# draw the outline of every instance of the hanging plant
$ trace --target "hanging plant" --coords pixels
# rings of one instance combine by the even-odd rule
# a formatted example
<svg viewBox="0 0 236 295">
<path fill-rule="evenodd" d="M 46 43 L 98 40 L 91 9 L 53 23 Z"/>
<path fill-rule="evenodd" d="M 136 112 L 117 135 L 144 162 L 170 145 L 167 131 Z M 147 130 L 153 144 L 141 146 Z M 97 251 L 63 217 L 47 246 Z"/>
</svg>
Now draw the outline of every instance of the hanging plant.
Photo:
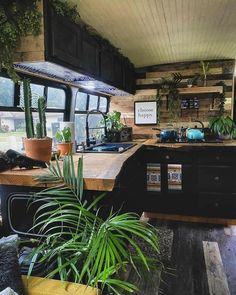
<svg viewBox="0 0 236 295">
<path fill-rule="evenodd" d="M 51 0 L 50 2 L 54 9 L 57 15 L 63 16 L 68 18 L 73 22 L 78 24 L 81 23 L 80 15 L 79 14 L 77 9 L 77 5 L 74 5 L 66 1 L 58 0 Z"/>
<path fill-rule="evenodd" d="M 19 76 L 17 74 L 14 69 L 13 62 L 13 54 L 19 43 L 21 37 L 30 34 L 37 36 L 40 32 L 41 19 L 42 15 L 37 8 L 37 2 L 40 0 L 26 0 L 22 1 L 18 0 L 12 1 L 4 0 L 6 1 L 1 1 L 0 8 L 0 70 L 5 69 L 10 77 L 15 81 L 19 80 Z"/>
<path fill-rule="evenodd" d="M 167 101 L 168 109 L 170 116 L 171 119 L 175 119 L 180 116 L 180 104 L 181 106 L 179 91 L 178 89 L 182 80 L 182 75 L 179 73 L 173 73 L 171 78 L 168 79 L 162 78 L 162 84 L 161 88 L 163 89 L 167 96 Z"/>
</svg>

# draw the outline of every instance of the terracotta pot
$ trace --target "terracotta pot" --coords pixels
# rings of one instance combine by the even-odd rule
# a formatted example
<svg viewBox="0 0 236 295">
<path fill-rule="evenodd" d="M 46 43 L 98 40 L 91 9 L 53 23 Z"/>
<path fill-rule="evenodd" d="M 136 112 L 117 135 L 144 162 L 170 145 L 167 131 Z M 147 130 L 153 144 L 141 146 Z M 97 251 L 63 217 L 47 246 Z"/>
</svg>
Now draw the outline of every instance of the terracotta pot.
<svg viewBox="0 0 236 295">
<path fill-rule="evenodd" d="M 31 158 L 36 160 L 40 160 L 45 162 L 49 162 L 51 158 L 52 143 L 52 139 L 48 137 L 40 139 L 34 138 L 27 139 L 29 138 L 24 138 L 23 141 L 24 146 L 26 155 L 27 156 Z"/>
<path fill-rule="evenodd" d="M 59 143 L 57 144 L 57 148 L 58 150 L 60 155 L 67 155 L 72 153 L 72 149 L 73 143 Z"/>
</svg>

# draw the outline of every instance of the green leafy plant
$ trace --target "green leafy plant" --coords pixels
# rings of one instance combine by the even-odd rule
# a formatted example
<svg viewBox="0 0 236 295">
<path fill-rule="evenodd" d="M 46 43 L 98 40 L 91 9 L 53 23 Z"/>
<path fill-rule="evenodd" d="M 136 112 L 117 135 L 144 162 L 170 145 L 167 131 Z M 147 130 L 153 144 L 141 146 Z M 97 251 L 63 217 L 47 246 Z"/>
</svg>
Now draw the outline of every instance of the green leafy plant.
<svg viewBox="0 0 236 295">
<path fill-rule="evenodd" d="M 59 15 L 69 18 L 72 22 L 79 24 L 77 23 L 81 23 L 81 21 L 79 13 L 77 9 L 77 5 L 73 5 L 73 4 L 66 1 L 60 0 L 50 0 L 50 2 L 54 9 L 54 10 L 58 16 Z"/>
<path fill-rule="evenodd" d="M 200 76 L 199 74 L 195 74 L 195 75 L 187 80 L 187 84 L 189 87 L 189 85 L 193 86 L 196 85 L 198 80 L 199 80 Z"/>
<path fill-rule="evenodd" d="M 60 130 L 57 131 L 55 136 L 57 141 L 63 143 L 67 143 L 71 142 L 72 137 L 71 130 L 69 127 L 64 127 L 64 129 Z"/>
<path fill-rule="evenodd" d="M 32 138 L 36 137 L 39 138 L 43 138 L 47 136 L 46 123 L 46 113 L 45 115 L 46 109 L 46 101 L 44 97 L 38 97 L 37 101 L 38 105 L 39 123 L 37 123 L 36 128 L 36 136 L 35 134 L 35 130 L 33 122 L 32 107 L 32 94 L 30 86 L 30 80 L 26 78 L 24 78 L 22 84 L 23 82 L 23 93 L 24 107 L 26 126 L 26 132 L 27 138 Z"/>
<path fill-rule="evenodd" d="M 40 33 L 41 15 L 37 8 L 37 4 L 38 0 L 28 0 L 20 1 L 14 0 L 16 1 L 1 1 L 0 8 L 0 70 L 5 69 L 9 75 L 14 81 L 18 81 L 19 77 L 16 73 L 14 69 L 13 62 L 13 54 L 19 43 L 20 37 L 28 34 L 32 34 L 35 36 Z"/>
<path fill-rule="evenodd" d="M 182 82 L 182 75 L 179 73 L 173 73 L 171 78 L 168 79 L 162 78 L 162 84 L 161 86 L 166 92 L 168 100 L 168 109 L 170 114 L 170 118 L 175 119 L 180 116 L 180 106 L 181 102 L 180 101 L 180 97 L 178 88 L 180 85 L 181 80 Z"/>
<path fill-rule="evenodd" d="M 106 116 L 106 120 L 107 128 L 109 131 L 118 131 L 122 130 L 123 126 L 124 127 L 126 126 L 120 121 L 121 119 L 121 112 L 115 111 L 115 109 L 112 113 L 108 113 Z"/>
<path fill-rule="evenodd" d="M 124 291 L 131 292 L 136 291 L 137 287 L 124 279 L 119 274 L 126 271 L 128 266 L 132 268 L 138 273 L 141 266 L 148 270 L 153 265 L 154 261 L 146 256 L 134 237 L 137 237 L 145 242 L 147 246 L 154 250 L 157 254 L 159 251 L 158 240 L 156 231 L 151 225 L 141 222 L 136 214 L 132 213 L 126 213 L 120 214 L 111 212 L 107 218 L 103 218 L 99 216 L 99 203 L 105 194 L 96 197 L 93 202 L 88 203 L 83 195 L 83 162 L 82 158 L 79 159 L 77 169 L 75 170 L 72 156 L 66 156 L 63 162 L 63 166 L 61 169 L 58 160 L 55 165 L 50 164 L 48 173 L 38 178 L 39 183 L 47 183 L 54 186 L 35 194 L 34 202 L 40 202 L 41 205 L 35 215 L 34 229 L 38 229 L 43 238 L 38 238 L 38 244 L 31 254 L 31 265 L 29 269 L 29 276 L 36 262 L 46 262 L 50 263 L 54 261 L 55 265 L 53 269 L 48 273 L 47 277 L 51 278 L 58 274 L 61 280 L 73 281 L 106 290 L 110 294 L 115 294 L 119 295 L 124 293 Z M 157 268 L 159 264 L 155 262 Z"/>
<path fill-rule="evenodd" d="M 227 136 L 228 135 L 231 137 L 235 137 L 235 130 L 236 126 L 234 122 L 229 116 L 221 115 L 220 116 L 214 117 L 210 120 L 209 126 L 211 130 L 214 134 L 218 136 L 219 135 Z"/>
</svg>

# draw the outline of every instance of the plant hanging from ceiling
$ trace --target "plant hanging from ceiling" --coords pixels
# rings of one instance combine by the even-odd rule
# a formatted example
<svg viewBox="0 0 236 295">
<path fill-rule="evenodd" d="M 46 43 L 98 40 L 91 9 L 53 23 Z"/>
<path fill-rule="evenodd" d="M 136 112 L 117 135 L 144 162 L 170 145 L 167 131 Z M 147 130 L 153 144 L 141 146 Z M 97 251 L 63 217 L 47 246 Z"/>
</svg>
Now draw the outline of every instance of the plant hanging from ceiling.
<svg viewBox="0 0 236 295">
<path fill-rule="evenodd" d="M 82 22 L 81 21 L 79 13 L 77 9 L 77 5 L 74 5 L 66 1 L 58 0 L 51 0 L 50 2 L 54 9 L 57 15 L 60 15 L 68 18 L 73 22 L 78 24 Z"/>
<path fill-rule="evenodd" d="M 182 75 L 179 73 L 172 73 L 172 78 L 162 78 L 162 81 L 160 87 L 161 91 L 161 95 L 159 89 L 157 89 L 157 96 L 156 98 L 158 103 L 158 107 L 159 111 L 158 110 L 159 116 L 158 114 L 159 118 L 158 120 L 160 123 L 160 113 L 161 99 L 163 95 L 167 95 L 167 103 L 168 109 L 170 116 L 171 119 L 175 119 L 180 116 L 180 105 L 181 105 L 180 101 L 180 97 L 178 88 L 180 87 L 180 83 L 182 80 Z"/>
<path fill-rule="evenodd" d="M 22 1 L 18 0 L 12 1 L 5 0 L 1 1 L 0 8 L 0 70 L 5 69 L 10 77 L 15 81 L 19 80 L 19 76 L 15 72 L 13 64 L 13 54 L 19 43 L 21 36 L 26 36 L 24 35 L 31 34 L 37 36 L 40 32 L 41 19 L 42 15 L 37 8 L 37 4 L 39 0 L 26 0 Z"/>
</svg>

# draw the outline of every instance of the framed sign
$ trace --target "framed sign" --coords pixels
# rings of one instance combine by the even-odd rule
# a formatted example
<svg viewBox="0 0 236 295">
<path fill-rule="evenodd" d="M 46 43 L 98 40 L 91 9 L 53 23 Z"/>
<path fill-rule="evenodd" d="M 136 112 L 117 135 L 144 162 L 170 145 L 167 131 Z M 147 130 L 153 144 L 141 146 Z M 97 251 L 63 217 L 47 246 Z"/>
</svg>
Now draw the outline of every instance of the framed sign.
<svg viewBox="0 0 236 295">
<path fill-rule="evenodd" d="M 134 104 L 134 117 L 135 125 L 156 125 L 157 123 L 157 102 L 155 101 L 136 101 Z"/>
</svg>

